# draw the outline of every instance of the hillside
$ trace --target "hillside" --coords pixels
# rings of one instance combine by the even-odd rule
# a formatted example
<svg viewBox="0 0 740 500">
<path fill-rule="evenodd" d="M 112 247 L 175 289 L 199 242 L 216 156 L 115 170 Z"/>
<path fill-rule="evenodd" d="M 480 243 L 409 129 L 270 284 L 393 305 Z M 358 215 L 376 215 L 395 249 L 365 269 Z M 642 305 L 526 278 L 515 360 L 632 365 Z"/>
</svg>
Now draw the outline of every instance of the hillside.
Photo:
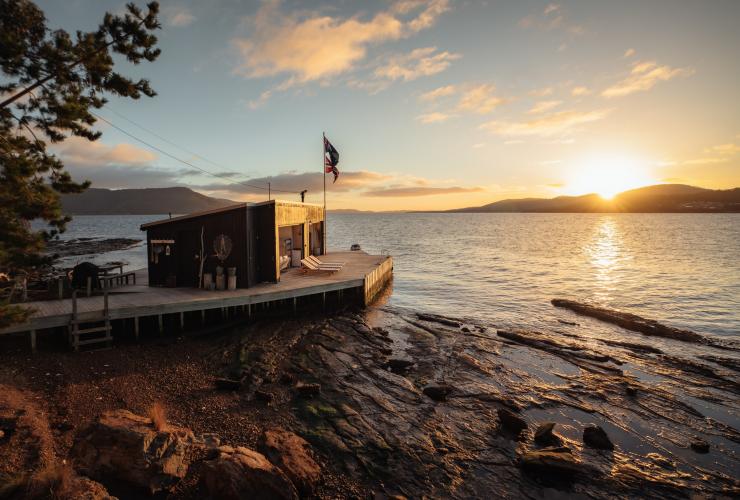
<svg viewBox="0 0 740 500">
<path fill-rule="evenodd" d="M 673 213 L 690 212 L 694 213 L 701 212 L 740 212 L 740 188 L 725 190 L 714 190 L 678 184 L 664 184 L 645 187 L 622 192 L 610 200 L 606 200 L 595 194 L 579 196 L 562 196 L 549 199 L 541 198 L 507 199 L 477 207 L 470 207 L 452 210 L 447 212 L 468 213 L 507 212 L 562 212 L 585 213 L 603 212 L 652 213 L 664 212 Z"/>
<path fill-rule="evenodd" d="M 80 194 L 62 196 L 62 204 L 64 212 L 71 215 L 82 215 L 165 214 L 170 213 L 181 214 L 218 208 L 238 203 L 230 200 L 209 197 L 184 187 L 129 189 L 114 190 L 97 188 L 91 188 Z"/>
</svg>

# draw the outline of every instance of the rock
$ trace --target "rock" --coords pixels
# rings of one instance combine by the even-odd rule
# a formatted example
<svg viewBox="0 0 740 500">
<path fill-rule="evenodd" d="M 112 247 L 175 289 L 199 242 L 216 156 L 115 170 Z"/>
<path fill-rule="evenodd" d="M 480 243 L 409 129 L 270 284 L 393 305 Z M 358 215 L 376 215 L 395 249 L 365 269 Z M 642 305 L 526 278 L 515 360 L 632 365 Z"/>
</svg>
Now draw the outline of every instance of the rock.
<svg viewBox="0 0 740 500">
<path fill-rule="evenodd" d="M 560 445 L 562 441 L 559 436 L 558 436 L 553 433 L 553 429 L 556 424 L 553 422 L 547 422 L 539 425 L 535 431 L 534 436 L 534 440 L 537 444 L 545 446 L 553 446 Z"/>
<path fill-rule="evenodd" d="M 695 438 L 695 439 L 691 441 L 690 445 L 691 449 L 700 454 L 705 454 L 709 452 L 710 446 L 708 442 L 704 440 L 699 438 Z"/>
<path fill-rule="evenodd" d="M 402 374 L 406 372 L 416 363 L 412 360 L 400 358 L 392 358 L 387 361 L 386 366 L 391 372 L 398 374 Z"/>
<path fill-rule="evenodd" d="M 294 382 L 294 378 L 292 374 L 286 372 L 281 375 L 280 379 L 280 383 L 284 384 L 285 385 L 290 385 Z"/>
<path fill-rule="evenodd" d="M 565 447 L 551 447 L 527 452 L 520 458 L 520 466 L 529 473 L 552 475 L 559 477 L 570 478 L 582 472 L 583 468 L 581 462 L 573 456 L 569 448 Z"/>
<path fill-rule="evenodd" d="M 321 385 L 317 383 L 308 383 L 298 382 L 295 387 L 298 394 L 305 397 L 311 397 L 320 394 L 321 389 Z"/>
<path fill-rule="evenodd" d="M 593 448 L 608 450 L 613 450 L 614 446 L 605 431 L 600 426 L 594 425 L 589 425 L 584 428 L 583 433 L 583 440 L 585 444 Z"/>
<path fill-rule="evenodd" d="M 241 389 L 243 384 L 242 380 L 238 379 L 226 378 L 215 378 L 214 381 L 215 386 L 220 389 L 227 390 L 231 390 L 235 391 Z"/>
<path fill-rule="evenodd" d="M 256 399 L 270 403 L 274 398 L 274 394 L 268 391 L 260 390 L 262 389 L 257 389 L 254 394 Z"/>
<path fill-rule="evenodd" d="M 497 411 L 501 429 L 509 432 L 516 436 L 517 436 L 528 427 L 526 421 L 509 410 L 505 408 L 499 408 Z"/>
<path fill-rule="evenodd" d="M 286 430 L 280 429 L 271 429 L 264 432 L 259 441 L 258 448 L 268 459 L 272 463 L 280 468 L 291 480 L 302 496 L 312 495 L 321 476 L 321 471 L 312 454 L 309 443 L 299 436 Z"/>
<path fill-rule="evenodd" d="M 73 498 L 76 500 L 117 500 L 117 497 L 111 496 L 103 485 L 86 477 L 79 476 L 74 478 L 71 487 L 69 498 Z"/>
<path fill-rule="evenodd" d="M 430 384 L 423 388 L 423 393 L 432 399 L 436 401 L 446 401 L 448 395 L 452 392 L 452 388 L 445 384 Z"/>
<path fill-rule="evenodd" d="M 626 394 L 632 397 L 636 396 L 638 391 L 637 392 L 637 388 L 633 386 L 627 385 L 625 388 L 625 390 Z"/>
<path fill-rule="evenodd" d="M 279 468 L 274 465 L 262 454 L 250 449 L 242 447 L 233 448 L 229 447 L 221 447 L 216 458 L 203 462 L 201 473 L 201 481 L 207 492 L 211 498 L 225 500 L 268 499 L 297 499 L 298 495 L 293 483 Z"/>
<path fill-rule="evenodd" d="M 468 326 L 463 326 L 461 329 L 462 332 L 469 333 L 471 332 L 470 328 L 466 327 Z"/>
<path fill-rule="evenodd" d="M 169 426 L 166 430 L 157 431 L 149 418 L 136 415 L 126 410 L 115 410 L 103 413 L 96 422 L 83 429 L 77 436 L 70 454 L 77 469 L 84 474 L 94 479 L 113 478 L 145 489 L 152 493 L 169 490 L 186 476 L 188 468 L 186 457 L 187 448 L 194 443 L 194 436 L 190 430 Z"/>
<path fill-rule="evenodd" d="M 459 322 L 442 316 L 430 314 L 417 313 L 417 318 L 424 321 L 438 323 L 447 326 L 455 327 L 459 328 L 461 325 Z"/>
</svg>

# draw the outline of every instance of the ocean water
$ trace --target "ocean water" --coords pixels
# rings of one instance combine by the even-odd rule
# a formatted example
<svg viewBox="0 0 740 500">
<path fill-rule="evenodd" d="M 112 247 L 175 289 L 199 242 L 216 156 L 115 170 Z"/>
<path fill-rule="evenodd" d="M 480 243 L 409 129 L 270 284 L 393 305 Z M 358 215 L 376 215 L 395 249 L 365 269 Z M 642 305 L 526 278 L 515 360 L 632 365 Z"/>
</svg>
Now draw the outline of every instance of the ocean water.
<svg viewBox="0 0 740 500">
<path fill-rule="evenodd" d="M 369 253 L 387 252 L 393 256 L 395 268 L 392 292 L 384 306 L 469 318 L 506 328 L 553 328 L 558 319 L 574 320 L 575 315 L 550 306 L 550 300 L 557 297 L 584 300 L 642 315 L 675 326 L 709 335 L 740 338 L 740 214 L 330 214 L 328 221 L 328 248 L 345 250 L 357 242 Z M 77 216 L 71 224 L 63 239 L 94 236 L 144 238 L 140 224 L 166 216 Z M 95 257 L 96 262 L 123 260 L 132 268 L 146 267 L 146 251 L 143 243 L 136 247 Z M 82 255 L 66 259 L 67 264 L 91 259 Z"/>
</svg>

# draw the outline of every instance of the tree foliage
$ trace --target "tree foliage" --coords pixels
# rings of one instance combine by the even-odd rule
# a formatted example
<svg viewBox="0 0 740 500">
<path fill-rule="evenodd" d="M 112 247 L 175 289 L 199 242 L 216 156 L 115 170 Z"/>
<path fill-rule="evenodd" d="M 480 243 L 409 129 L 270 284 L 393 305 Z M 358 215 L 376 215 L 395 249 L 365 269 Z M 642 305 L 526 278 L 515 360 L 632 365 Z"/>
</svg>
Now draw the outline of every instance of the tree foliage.
<svg viewBox="0 0 740 500">
<path fill-rule="evenodd" d="M 48 29 L 43 11 L 29 0 L 0 0 L 0 141 L 0 274 L 9 275 L 30 271 L 51 262 L 43 253 L 46 241 L 63 231 L 70 218 L 61 212 L 60 194 L 82 192 L 90 183 L 73 181 L 60 159 L 46 149 L 48 145 L 60 142 L 73 135 L 93 141 L 101 136 L 93 127 L 96 120 L 91 110 L 101 108 L 106 102 L 106 94 L 138 99 L 143 95 L 152 97 L 156 94 L 146 79 L 130 79 L 115 70 L 115 60 L 123 58 L 133 64 L 155 60 L 160 53 L 154 31 L 161 28 L 157 18 L 159 8 L 156 2 L 149 3 L 145 11 L 133 4 L 127 4 L 125 15 L 106 14 L 96 31 L 71 33 Z M 18 311 L 0 303 L 0 323 L 18 320 Z M 49 229 L 33 232 L 29 222 L 36 219 L 45 220 Z"/>
</svg>

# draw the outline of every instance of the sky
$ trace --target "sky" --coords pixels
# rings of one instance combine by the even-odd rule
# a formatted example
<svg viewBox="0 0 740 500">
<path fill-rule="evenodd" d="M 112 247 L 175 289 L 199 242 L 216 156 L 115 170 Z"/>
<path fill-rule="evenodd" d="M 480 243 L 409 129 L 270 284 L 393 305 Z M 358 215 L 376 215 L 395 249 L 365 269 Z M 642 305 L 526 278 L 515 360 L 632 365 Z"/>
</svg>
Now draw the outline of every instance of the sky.
<svg viewBox="0 0 740 500">
<path fill-rule="evenodd" d="M 717 189 L 740 186 L 740 56 L 740 2 L 733 0 L 542 1 L 411 0 L 311 2 L 307 1 L 161 1 L 162 29 L 157 32 L 162 53 L 157 61 L 134 66 L 119 60 L 121 73 L 149 79 L 158 96 L 137 101 L 114 98 L 98 113 L 112 124 L 98 122 L 104 136 L 94 144 L 75 137 L 54 148 L 76 178 L 90 179 L 95 187 L 120 188 L 187 186 L 205 194 L 243 201 L 265 201 L 269 181 L 273 198 L 297 200 L 299 191 L 308 190 L 306 201 L 322 203 L 323 132 L 340 152 L 339 177 L 335 184 L 327 175 L 328 209 L 391 210 L 429 210 L 481 205 L 502 199 L 599 193 L 606 197 L 625 189 L 656 183 L 682 183 Z M 94 30 L 106 11 L 123 12 L 125 2 L 92 0 L 39 1 L 51 28 Z"/>
</svg>

